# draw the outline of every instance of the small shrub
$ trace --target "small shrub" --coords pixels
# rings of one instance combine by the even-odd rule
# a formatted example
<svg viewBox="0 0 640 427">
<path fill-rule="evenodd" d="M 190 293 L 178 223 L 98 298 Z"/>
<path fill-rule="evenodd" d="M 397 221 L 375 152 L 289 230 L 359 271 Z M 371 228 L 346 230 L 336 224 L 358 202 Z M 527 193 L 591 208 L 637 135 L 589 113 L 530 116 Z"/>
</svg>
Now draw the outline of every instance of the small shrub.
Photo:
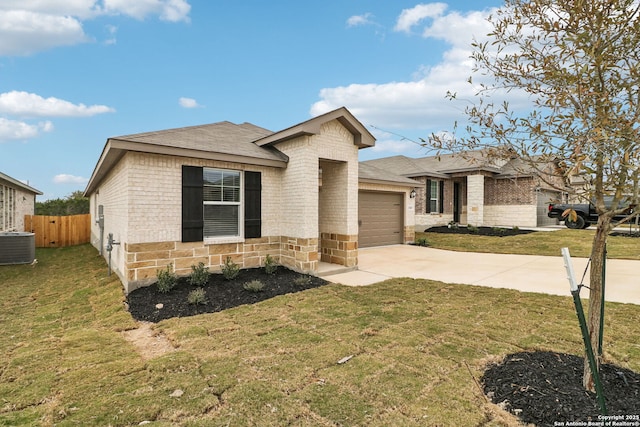
<svg viewBox="0 0 640 427">
<path fill-rule="evenodd" d="M 170 262 L 166 268 L 161 270 L 157 270 L 157 280 L 156 284 L 159 292 L 162 293 L 167 293 L 174 288 L 177 283 L 177 276 L 173 272 L 173 266 Z"/>
<path fill-rule="evenodd" d="M 187 280 L 189 284 L 196 286 L 203 286 L 208 283 L 209 275 L 209 268 L 204 266 L 204 263 L 200 262 L 197 266 L 193 265 L 191 267 L 192 271 Z"/>
<path fill-rule="evenodd" d="M 278 265 L 276 261 L 268 254 L 267 254 L 264 265 L 265 271 L 266 273 L 270 275 L 274 274 L 277 270 Z"/>
<path fill-rule="evenodd" d="M 429 246 L 428 242 L 426 238 L 418 238 L 415 243 L 418 246 L 426 247 Z"/>
<path fill-rule="evenodd" d="M 448 228 L 451 229 L 457 229 L 459 228 L 459 224 L 453 221 L 450 221 L 448 224 Z"/>
<path fill-rule="evenodd" d="M 203 305 L 207 303 L 206 293 L 204 289 L 202 288 L 198 288 L 194 290 L 193 290 L 189 293 L 187 298 L 187 302 L 192 305 Z"/>
<path fill-rule="evenodd" d="M 504 234 L 506 230 L 500 227 L 492 227 L 492 231 L 496 234 Z"/>
<path fill-rule="evenodd" d="M 518 231 L 521 229 L 517 226 L 513 226 L 512 229 L 512 230 L 517 232 Z"/>
<path fill-rule="evenodd" d="M 311 284 L 312 278 L 309 276 L 299 276 L 294 279 L 294 284 L 298 286 L 305 286 Z"/>
<path fill-rule="evenodd" d="M 260 292 L 264 290 L 264 284 L 259 280 L 253 280 L 249 282 L 246 282 L 243 286 L 244 289 L 251 292 Z"/>
<path fill-rule="evenodd" d="M 221 268 L 223 276 L 227 280 L 231 280 L 235 279 L 238 275 L 240 271 L 240 267 L 228 256 L 225 261 Z"/>
<path fill-rule="evenodd" d="M 475 226 L 471 225 L 468 225 L 467 228 L 468 232 L 472 234 L 475 234 L 479 232 L 479 228 Z"/>
</svg>

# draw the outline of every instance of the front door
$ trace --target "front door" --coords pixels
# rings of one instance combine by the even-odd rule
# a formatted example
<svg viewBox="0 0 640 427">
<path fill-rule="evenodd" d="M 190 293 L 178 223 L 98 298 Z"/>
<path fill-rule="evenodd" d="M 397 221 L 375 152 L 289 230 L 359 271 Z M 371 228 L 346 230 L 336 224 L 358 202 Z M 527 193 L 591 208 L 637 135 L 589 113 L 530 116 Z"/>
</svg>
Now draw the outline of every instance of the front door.
<svg viewBox="0 0 640 427">
<path fill-rule="evenodd" d="M 460 208 L 461 184 L 455 181 L 453 191 L 453 219 L 454 223 L 460 223 Z"/>
</svg>

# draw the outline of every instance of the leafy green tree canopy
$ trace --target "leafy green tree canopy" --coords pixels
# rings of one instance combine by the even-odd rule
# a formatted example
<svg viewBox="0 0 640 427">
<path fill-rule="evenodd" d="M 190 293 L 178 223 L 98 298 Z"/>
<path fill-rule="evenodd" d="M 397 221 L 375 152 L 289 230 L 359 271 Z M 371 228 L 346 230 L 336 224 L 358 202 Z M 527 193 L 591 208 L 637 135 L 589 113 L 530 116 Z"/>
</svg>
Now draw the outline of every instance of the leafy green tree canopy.
<svg viewBox="0 0 640 427">
<path fill-rule="evenodd" d="M 84 197 L 82 191 L 75 191 L 65 198 L 63 199 L 51 199 L 44 202 L 36 202 L 35 211 L 36 215 L 62 216 L 82 214 L 86 214 L 90 212 L 90 203 L 88 198 Z"/>
</svg>

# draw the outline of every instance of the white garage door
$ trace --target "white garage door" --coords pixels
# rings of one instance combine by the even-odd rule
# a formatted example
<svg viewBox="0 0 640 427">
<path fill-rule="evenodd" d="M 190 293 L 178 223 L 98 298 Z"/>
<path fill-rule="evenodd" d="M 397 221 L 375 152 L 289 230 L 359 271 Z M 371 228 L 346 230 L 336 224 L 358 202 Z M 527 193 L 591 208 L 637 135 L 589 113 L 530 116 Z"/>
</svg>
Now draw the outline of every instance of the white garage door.
<svg viewBox="0 0 640 427">
<path fill-rule="evenodd" d="M 403 227 L 404 195 L 400 193 L 359 192 L 359 247 L 367 247 L 397 244 L 403 244 Z"/>
</svg>

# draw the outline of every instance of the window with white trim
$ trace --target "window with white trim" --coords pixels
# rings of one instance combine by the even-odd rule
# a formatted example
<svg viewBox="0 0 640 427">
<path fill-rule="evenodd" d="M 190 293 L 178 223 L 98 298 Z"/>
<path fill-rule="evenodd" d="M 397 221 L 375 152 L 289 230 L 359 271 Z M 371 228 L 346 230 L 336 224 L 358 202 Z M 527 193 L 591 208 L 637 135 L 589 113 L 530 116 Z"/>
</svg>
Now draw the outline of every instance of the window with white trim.
<svg viewBox="0 0 640 427">
<path fill-rule="evenodd" d="M 205 238 L 222 237 L 235 237 L 241 235 L 242 214 L 241 203 L 242 203 L 241 196 L 242 175 L 240 171 L 205 168 L 203 170 L 203 235 Z"/>
<path fill-rule="evenodd" d="M 428 192 L 430 196 L 428 201 L 429 205 L 429 209 L 428 212 L 436 213 L 439 209 L 439 181 L 433 180 L 429 180 L 430 187 Z"/>
</svg>

